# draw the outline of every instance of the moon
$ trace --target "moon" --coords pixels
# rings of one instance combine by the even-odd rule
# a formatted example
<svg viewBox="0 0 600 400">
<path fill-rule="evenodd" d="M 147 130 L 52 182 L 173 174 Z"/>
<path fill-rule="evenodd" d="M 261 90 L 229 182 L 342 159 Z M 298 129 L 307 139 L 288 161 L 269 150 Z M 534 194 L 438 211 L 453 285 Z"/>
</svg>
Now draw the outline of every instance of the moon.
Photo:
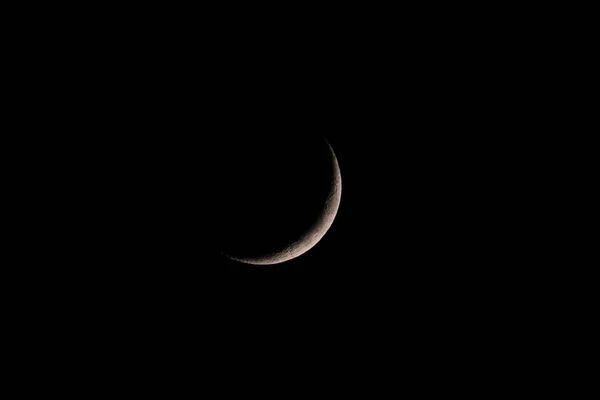
<svg viewBox="0 0 600 400">
<path fill-rule="evenodd" d="M 325 165 L 319 170 L 327 175 L 322 186 L 323 198 L 315 217 L 309 222 L 308 227 L 301 232 L 295 237 L 270 249 L 268 244 L 257 254 L 250 254 L 239 255 L 232 251 L 221 251 L 223 255 L 232 260 L 242 263 L 253 265 L 273 265 L 286 262 L 301 256 L 313 248 L 325 235 L 331 227 L 337 215 L 341 203 L 342 179 L 338 160 L 333 149 L 327 140 L 323 138 L 324 149 L 323 150 L 323 158 L 311 161 L 322 161 Z M 276 197 L 280 202 L 281 195 L 270 193 L 270 197 Z M 296 212 L 302 212 L 298 209 L 303 204 L 296 204 Z M 285 219 L 287 215 L 281 215 L 281 219 Z"/>
</svg>

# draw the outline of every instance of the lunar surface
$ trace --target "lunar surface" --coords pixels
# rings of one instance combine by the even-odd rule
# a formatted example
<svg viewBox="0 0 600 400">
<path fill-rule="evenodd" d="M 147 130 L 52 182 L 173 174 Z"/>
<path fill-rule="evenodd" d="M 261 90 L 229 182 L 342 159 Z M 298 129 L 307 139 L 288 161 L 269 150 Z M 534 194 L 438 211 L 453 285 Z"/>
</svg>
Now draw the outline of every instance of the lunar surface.
<svg viewBox="0 0 600 400">
<path fill-rule="evenodd" d="M 325 164 L 319 171 L 322 180 L 320 184 L 322 196 L 318 204 L 310 218 L 305 218 L 302 214 L 304 208 L 302 201 L 296 201 L 291 208 L 277 209 L 282 224 L 292 219 L 294 215 L 302 215 L 302 221 L 306 220 L 307 224 L 297 231 L 280 242 L 272 246 L 268 243 L 257 252 L 247 252 L 242 255 L 236 254 L 235 250 L 221 252 L 227 257 L 238 262 L 255 265 L 271 265 L 286 262 L 302 255 L 314 247 L 324 236 L 332 225 L 336 217 L 341 200 L 342 182 L 340 169 L 336 155 L 328 142 L 323 139 L 324 147 L 322 151 L 323 158 L 315 157 L 303 162 L 321 162 Z M 262 193 L 266 191 L 268 198 L 274 202 L 281 203 L 287 198 L 298 198 L 300 194 L 281 194 L 279 188 L 277 193 L 271 192 L 267 189 L 253 185 L 254 193 Z M 257 219 L 245 225 L 254 225 L 257 230 L 265 224 L 262 219 Z M 302 186 L 299 184 L 294 185 L 294 180 L 288 176 L 280 180 L 293 186 Z M 252 243 L 262 244 L 258 240 Z M 272 206 L 266 206 L 270 210 Z"/>
</svg>

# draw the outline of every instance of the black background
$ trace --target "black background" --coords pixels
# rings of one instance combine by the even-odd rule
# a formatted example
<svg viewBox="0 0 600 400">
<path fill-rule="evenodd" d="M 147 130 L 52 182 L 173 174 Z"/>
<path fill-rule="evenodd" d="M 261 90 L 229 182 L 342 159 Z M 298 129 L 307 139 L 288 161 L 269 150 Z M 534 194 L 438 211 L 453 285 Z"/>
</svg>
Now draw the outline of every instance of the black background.
<svg viewBox="0 0 600 400">
<path fill-rule="evenodd" d="M 109 302 L 118 308 L 132 300 L 167 305 L 168 310 L 186 313 L 201 303 L 217 312 L 249 308 L 256 312 L 289 314 L 291 307 L 328 318 L 334 307 L 338 316 L 357 312 L 397 313 L 399 309 L 415 315 L 452 307 L 478 310 L 486 304 L 480 297 L 498 285 L 495 275 L 496 252 L 490 250 L 489 224 L 503 211 L 489 204 L 497 201 L 493 169 L 481 167 L 493 152 L 476 128 L 483 117 L 474 106 L 467 111 L 450 103 L 438 107 L 438 92 L 446 93 L 433 77 L 415 67 L 404 68 L 405 82 L 400 87 L 387 80 L 379 81 L 375 72 L 366 72 L 359 81 L 341 73 L 333 83 L 326 74 L 313 73 L 310 88 L 298 82 L 290 72 L 279 80 L 267 71 L 250 80 L 261 82 L 260 88 L 245 88 L 229 77 L 226 99 L 221 83 L 198 93 L 199 100 L 185 95 L 175 99 L 163 88 L 150 97 L 119 98 L 118 93 L 101 95 L 76 109 L 77 118 L 69 121 L 78 127 L 92 125 L 90 134 L 65 140 L 64 147 L 71 157 L 64 165 L 66 176 L 55 172 L 52 191 L 75 218 L 63 233 L 68 237 L 59 247 L 61 255 L 85 268 L 75 270 L 87 282 L 76 290 L 109 290 L 115 294 Z M 223 207 L 222 180 L 239 166 L 231 158 L 253 142 L 268 143 L 270 137 L 327 137 L 339 160 L 343 182 L 342 204 L 332 228 L 316 247 L 303 256 L 276 267 L 251 267 L 221 257 L 216 239 Z M 128 79 L 114 78 L 117 86 L 130 84 Z M 66 187 L 72 195 L 66 199 L 59 193 Z M 64 271 L 71 280 L 71 267 Z M 459 103 L 465 94 L 456 94 Z"/>
<path fill-rule="evenodd" d="M 227 301 L 251 304 L 254 297 L 279 298 L 272 291 L 284 297 L 269 304 L 326 305 L 328 301 L 369 304 L 380 296 L 417 296 L 422 307 L 485 292 L 491 276 L 481 265 L 495 263 L 493 252 L 479 259 L 487 244 L 482 229 L 498 210 L 487 203 L 502 193 L 494 193 L 494 145 L 502 126 L 494 104 L 482 100 L 480 90 L 497 90 L 483 67 L 474 72 L 470 67 L 484 57 L 481 53 L 432 51 L 438 41 L 381 38 L 363 41 L 357 35 L 339 41 L 286 39 L 263 48 L 245 42 L 243 35 L 217 41 L 208 40 L 196 51 L 189 51 L 190 41 L 161 45 L 159 41 L 117 42 L 101 51 L 92 37 L 84 37 L 75 58 L 78 64 L 59 62 L 73 49 L 55 50 L 48 59 L 57 60 L 55 73 L 67 77 L 56 100 L 60 113 L 49 113 L 47 123 L 59 124 L 72 134 L 51 139 L 68 153 L 66 186 L 78 182 L 69 204 L 82 215 L 77 228 L 92 235 L 83 235 L 76 258 L 83 263 L 95 262 L 102 271 L 104 284 L 122 286 L 122 290 L 194 295 L 204 289 L 223 290 Z M 231 154 L 242 150 L 254 137 L 266 144 L 269 137 L 327 137 L 338 156 L 343 178 L 342 202 L 338 217 L 327 236 L 309 254 L 280 266 L 269 268 L 246 267 L 223 258 L 214 242 L 223 172 L 231 170 Z M 476 277 L 483 273 L 486 277 L 481 283 Z"/>
<path fill-rule="evenodd" d="M 479 35 L 481 27 L 461 25 L 445 18 L 443 11 L 426 12 L 419 19 L 404 13 L 401 22 L 331 17 L 319 32 L 305 26 L 286 36 L 276 30 L 252 29 L 253 35 L 192 23 L 170 24 L 171 29 L 141 29 L 127 17 L 122 29 L 110 36 L 105 28 L 80 35 L 81 28 L 66 30 L 63 38 L 37 35 L 33 61 L 24 66 L 29 79 L 22 92 L 27 101 L 38 102 L 43 112 L 22 120 L 53 134 L 28 139 L 27 150 L 42 154 L 43 166 L 35 169 L 30 209 L 38 229 L 28 229 L 45 245 L 25 251 L 44 260 L 25 270 L 47 301 L 35 305 L 51 317 L 50 326 L 61 326 L 60 317 L 84 332 L 136 348 L 148 358 L 153 337 L 185 352 L 224 343 L 227 351 L 254 353 L 280 346 L 290 354 L 305 352 L 317 360 L 329 357 L 343 363 L 357 357 L 398 351 L 415 362 L 404 366 L 413 371 L 433 359 L 452 365 L 464 348 L 509 348 L 510 326 L 498 322 L 505 318 L 528 320 L 536 307 L 513 313 L 530 289 L 534 272 L 525 273 L 515 249 L 530 244 L 514 230 L 528 231 L 528 224 L 515 225 L 513 209 L 524 200 L 517 190 L 509 190 L 514 153 L 507 157 L 506 147 L 529 154 L 525 143 L 514 136 L 530 127 L 518 125 L 516 115 L 530 109 L 519 106 L 514 97 L 527 97 L 527 90 L 515 89 L 514 70 L 521 74 L 521 65 L 501 56 L 495 35 Z M 318 245 L 303 256 L 275 267 L 252 267 L 222 257 L 215 236 L 220 220 L 222 172 L 232 170 L 230 149 L 237 151 L 255 137 L 267 142 L 269 136 L 327 137 L 338 158 L 343 180 L 341 205 L 333 226 Z"/>
</svg>

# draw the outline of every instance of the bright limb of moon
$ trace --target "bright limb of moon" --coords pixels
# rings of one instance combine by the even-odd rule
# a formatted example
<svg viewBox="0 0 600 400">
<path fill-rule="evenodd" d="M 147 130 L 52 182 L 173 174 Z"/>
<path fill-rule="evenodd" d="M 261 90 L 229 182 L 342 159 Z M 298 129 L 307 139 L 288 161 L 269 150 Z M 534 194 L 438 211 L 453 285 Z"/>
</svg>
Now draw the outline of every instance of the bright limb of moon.
<svg viewBox="0 0 600 400">
<path fill-rule="evenodd" d="M 302 255 L 314 247 L 325 235 L 332 225 L 337 214 L 340 205 L 342 185 L 341 173 L 336 155 L 327 141 L 331 155 L 331 159 L 333 170 L 330 188 L 324 207 L 318 218 L 308 230 L 294 242 L 276 251 L 265 254 L 259 257 L 247 258 L 239 258 L 234 256 L 226 255 L 230 259 L 247 264 L 258 265 L 270 265 L 282 263 L 298 257 Z"/>
</svg>

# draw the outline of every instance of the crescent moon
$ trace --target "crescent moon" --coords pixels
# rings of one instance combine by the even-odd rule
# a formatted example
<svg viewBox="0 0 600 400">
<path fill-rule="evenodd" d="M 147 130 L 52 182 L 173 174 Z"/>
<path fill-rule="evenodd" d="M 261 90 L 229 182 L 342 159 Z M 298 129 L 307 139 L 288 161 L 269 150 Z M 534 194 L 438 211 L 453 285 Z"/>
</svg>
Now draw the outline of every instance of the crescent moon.
<svg viewBox="0 0 600 400">
<path fill-rule="evenodd" d="M 333 171 L 328 195 L 322 210 L 315 222 L 305 233 L 294 242 L 276 251 L 254 258 L 241 258 L 230 255 L 224 254 L 228 258 L 239 262 L 254 265 L 272 265 L 282 263 L 291 260 L 300 256 L 312 249 L 325 235 L 332 225 L 336 216 L 341 202 L 342 182 L 341 173 L 338 161 L 334 151 L 328 141 L 326 141 L 328 147 L 331 155 L 332 171 Z"/>
</svg>

